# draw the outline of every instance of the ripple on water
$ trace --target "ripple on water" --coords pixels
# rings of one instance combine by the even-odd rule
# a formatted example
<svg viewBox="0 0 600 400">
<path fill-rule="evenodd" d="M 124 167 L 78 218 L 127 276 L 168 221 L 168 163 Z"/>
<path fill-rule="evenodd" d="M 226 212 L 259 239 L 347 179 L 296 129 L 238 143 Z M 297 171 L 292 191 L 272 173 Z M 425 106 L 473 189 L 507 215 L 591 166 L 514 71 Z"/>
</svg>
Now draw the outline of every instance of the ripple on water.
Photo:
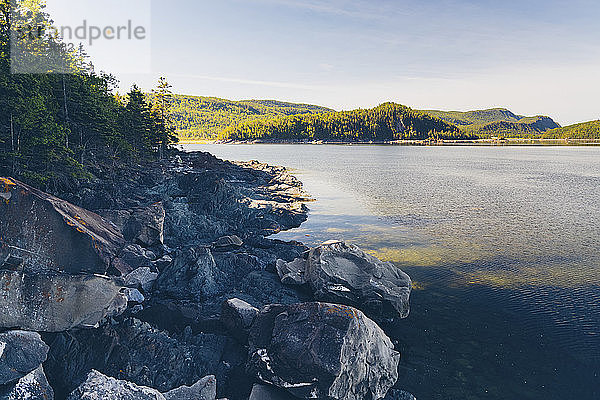
<svg viewBox="0 0 600 400">
<path fill-rule="evenodd" d="M 600 248 L 600 148 L 540 147 L 428 147 L 253 145 L 249 146 L 200 146 L 223 158 L 235 160 L 258 159 L 265 162 L 293 167 L 317 201 L 310 204 L 310 219 L 297 231 L 283 233 L 282 238 L 302 240 L 311 244 L 333 237 L 350 240 L 386 260 L 394 261 L 418 283 L 420 289 L 413 292 L 411 316 L 391 331 L 402 351 L 401 383 L 422 399 L 527 399 L 544 400 L 554 398 L 600 399 Z"/>
</svg>

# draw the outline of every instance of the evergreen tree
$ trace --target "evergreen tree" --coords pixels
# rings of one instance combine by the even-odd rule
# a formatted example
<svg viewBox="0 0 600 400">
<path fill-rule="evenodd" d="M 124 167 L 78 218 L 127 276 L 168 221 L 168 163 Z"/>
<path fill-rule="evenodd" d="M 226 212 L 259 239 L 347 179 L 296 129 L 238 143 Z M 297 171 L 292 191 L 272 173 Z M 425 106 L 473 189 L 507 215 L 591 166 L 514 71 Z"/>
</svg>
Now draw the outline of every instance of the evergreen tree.
<svg viewBox="0 0 600 400">
<path fill-rule="evenodd" d="M 177 142 L 171 111 L 171 103 L 172 97 L 171 86 L 164 77 L 160 77 L 157 88 L 152 91 L 154 97 L 154 101 L 152 107 L 153 116 L 155 121 L 155 138 L 159 159 L 163 159 L 167 150 L 171 148 L 173 144 Z"/>
</svg>

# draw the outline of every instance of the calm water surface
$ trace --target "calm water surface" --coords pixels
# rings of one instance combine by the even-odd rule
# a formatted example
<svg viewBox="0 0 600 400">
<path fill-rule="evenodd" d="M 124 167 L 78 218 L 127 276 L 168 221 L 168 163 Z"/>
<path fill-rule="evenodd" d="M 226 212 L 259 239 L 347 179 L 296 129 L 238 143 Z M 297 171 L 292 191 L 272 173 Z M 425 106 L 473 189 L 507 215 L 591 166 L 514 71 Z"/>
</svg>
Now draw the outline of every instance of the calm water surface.
<svg viewBox="0 0 600 400">
<path fill-rule="evenodd" d="M 600 147 L 426 147 L 303 145 L 188 145 L 185 149 L 207 151 L 228 160 L 256 160 L 290 167 L 317 201 L 310 204 L 310 218 L 301 228 L 277 235 L 280 239 L 301 240 L 309 245 L 336 238 L 353 242 L 404 269 L 415 281 L 410 317 L 386 329 L 402 352 L 400 384 L 421 399 L 600 399 Z"/>
</svg>

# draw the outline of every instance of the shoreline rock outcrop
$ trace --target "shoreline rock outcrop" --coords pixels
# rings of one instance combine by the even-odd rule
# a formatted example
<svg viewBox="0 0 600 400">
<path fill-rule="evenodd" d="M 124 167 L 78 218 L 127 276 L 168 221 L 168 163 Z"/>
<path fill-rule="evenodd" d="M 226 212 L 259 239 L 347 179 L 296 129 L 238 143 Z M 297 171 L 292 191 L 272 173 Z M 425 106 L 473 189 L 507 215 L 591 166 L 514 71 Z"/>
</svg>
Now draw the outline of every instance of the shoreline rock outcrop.
<svg viewBox="0 0 600 400">
<path fill-rule="evenodd" d="M 90 398 L 144 400 L 230 399 L 235 400 L 289 398 L 382 399 L 397 379 L 399 354 L 379 326 L 357 309 L 367 305 L 402 316 L 407 313 L 410 279 L 351 246 L 332 244 L 311 251 L 301 243 L 268 239 L 268 235 L 299 226 L 307 217 L 307 197 L 300 182 L 285 169 L 255 162 L 233 163 L 219 160 L 207 153 L 181 153 L 172 159 L 111 174 L 98 168 L 97 177 L 59 199 L 8 177 L 0 179 L 0 328 L 40 332 L 48 351 L 0 386 L 0 400 L 29 395 L 31 399 L 80 400 Z M 338 296 L 335 287 L 349 288 L 351 295 Z M 321 299 L 350 305 L 313 303 Z M 288 277 L 283 282 L 278 276 L 286 267 Z M 35 346 L 23 345 L 33 351 Z"/>
</svg>

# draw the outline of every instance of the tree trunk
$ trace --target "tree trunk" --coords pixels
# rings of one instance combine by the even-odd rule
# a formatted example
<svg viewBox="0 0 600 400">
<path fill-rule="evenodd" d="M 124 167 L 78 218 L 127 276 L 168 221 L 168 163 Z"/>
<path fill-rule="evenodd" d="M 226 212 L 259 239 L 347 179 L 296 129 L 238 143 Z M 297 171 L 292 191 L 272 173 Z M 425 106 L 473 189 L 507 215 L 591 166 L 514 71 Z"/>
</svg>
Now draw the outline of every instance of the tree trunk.
<svg viewBox="0 0 600 400">
<path fill-rule="evenodd" d="M 11 112 L 10 119 L 10 125 L 11 143 L 12 163 L 12 174 L 14 177 L 16 170 L 16 158 L 15 147 L 14 128 L 13 119 L 13 115 Z"/>
<path fill-rule="evenodd" d="M 65 78 L 65 74 L 63 74 L 62 77 L 63 96 L 64 108 L 65 123 L 68 127 L 69 123 L 69 116 L 67 102 L 66 87 Z M 66 138 L 66 148 L 69 149 L 69 135 L 67 131 Z"/>
</svg>

